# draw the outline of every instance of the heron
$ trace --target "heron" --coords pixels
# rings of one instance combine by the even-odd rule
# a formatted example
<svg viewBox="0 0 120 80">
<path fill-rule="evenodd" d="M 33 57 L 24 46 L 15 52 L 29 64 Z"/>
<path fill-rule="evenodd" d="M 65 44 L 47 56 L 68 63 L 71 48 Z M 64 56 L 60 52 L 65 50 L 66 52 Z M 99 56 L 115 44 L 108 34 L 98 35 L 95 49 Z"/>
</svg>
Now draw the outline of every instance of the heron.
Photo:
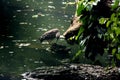
<svg viewBox="0 0 120 80">
<path fill-rule="evenodd" d="M 50 43 L 50 41 L 51 41 L 56 38 L 56 43 L 60 37 L 60 33 L 59 29 L 55 28 L 53 29 L 52 29 L 48 31 L 41 35 L 39 39 L 41 43 L 46 40 L 47 41 Z"/>
</svg>

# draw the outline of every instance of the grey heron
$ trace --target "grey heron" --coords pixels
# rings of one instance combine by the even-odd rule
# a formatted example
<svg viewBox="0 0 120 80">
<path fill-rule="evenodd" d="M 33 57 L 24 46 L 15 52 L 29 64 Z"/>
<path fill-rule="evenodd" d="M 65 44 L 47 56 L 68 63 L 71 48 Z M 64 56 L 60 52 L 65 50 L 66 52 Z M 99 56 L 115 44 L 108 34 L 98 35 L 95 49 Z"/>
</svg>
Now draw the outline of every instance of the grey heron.
<svg viewBox="0 0 120 80">
<path fill-rule="evenodd" d="M 60 32 L 59 29 L 55 28 L 53 29 L 52 29 L 48 31 L 41 35 L 39 39 L 41 43 L 46 40 L 47 41 L 50 43 L 50 41 L 56 38 L 56 40 L 57 38 L 56 43 L 57 41 L 58 40 L 60 36 Z"/>
</svg>

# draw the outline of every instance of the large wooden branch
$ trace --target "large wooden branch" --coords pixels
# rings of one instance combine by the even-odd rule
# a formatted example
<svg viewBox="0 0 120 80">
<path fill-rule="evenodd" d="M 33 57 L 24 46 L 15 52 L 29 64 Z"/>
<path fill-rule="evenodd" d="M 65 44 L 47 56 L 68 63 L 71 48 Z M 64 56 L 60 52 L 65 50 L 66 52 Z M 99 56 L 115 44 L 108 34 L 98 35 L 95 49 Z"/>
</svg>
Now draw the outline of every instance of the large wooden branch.
<svg viewBox="0 0 120 80">
<path fill-rule="evenodd" d="M 120 69 L 116 67 L 113 68 L 111 67 L 104 68 L 104 67 L 92 65 L 84 64 L 72 64 L 66 67 L 66 66 L 47 67 L 37 69 L 31 72 L 27 72 L 21 75 L 26 79 L 29 80 L 119 80 L 120 78 Z"/>
<path fill-rule="evenodd" d="M 63 35 L 64 35 L 66 39 L 67 39 L 77 34 L 79 30 L 79 29 L 82 24 L 79 20 L 81 16 L 75 16 L 71 22 L 70 26 L 69 27 L 64 33 Z"/>
</svg>

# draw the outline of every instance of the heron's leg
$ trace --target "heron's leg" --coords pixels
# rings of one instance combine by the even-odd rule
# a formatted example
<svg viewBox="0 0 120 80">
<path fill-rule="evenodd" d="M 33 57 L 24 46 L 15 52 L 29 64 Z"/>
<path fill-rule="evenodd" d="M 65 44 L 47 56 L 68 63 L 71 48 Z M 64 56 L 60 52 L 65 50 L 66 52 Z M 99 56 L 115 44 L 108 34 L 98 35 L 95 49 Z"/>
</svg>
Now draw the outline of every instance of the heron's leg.
<svg viewBox="0 0 120 80">
<path fill-rule="evenodd" d="M 55 43 L 57 44 L 59 39 L 60 38 L 57 38 Z"/>
<path fill-rule="evenodd" d="M 56 44 L 58 41 L 58 39 L 56 39 Z"/>
</svg>

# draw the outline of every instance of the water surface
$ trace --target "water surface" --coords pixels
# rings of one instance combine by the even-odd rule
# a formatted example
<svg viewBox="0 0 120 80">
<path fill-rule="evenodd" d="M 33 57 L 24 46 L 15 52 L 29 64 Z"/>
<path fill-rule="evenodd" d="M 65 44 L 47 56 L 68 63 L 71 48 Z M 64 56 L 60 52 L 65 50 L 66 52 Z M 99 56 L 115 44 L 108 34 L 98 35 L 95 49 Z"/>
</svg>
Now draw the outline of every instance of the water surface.
<svg viewBox="0 0 120 80">
<path fill-rule="evenodd" d="M 62 61 L 63 62 L 69 59 L 70 55 L 65 56 L 57 54 L 50 54 L 52 53 L 48 50 L 47 49 L 51 46 L 48 44 L 41 44 L 38 39 L 40 35 L 44 33 L 44 32 L 53 28 L 57 28 L 60 30 L 61 34 L 68 28 L 70 24 L 70 19 L 71 21 L 73 14 L 74 16 L 75 7 L 74 5 L 70 5 L 66 6 L 66 0 L 1 0 L 0 3 L 0 20 L 1 18 L 0 27 L 0 74 L 7 74 L 14 75 L 18 75 L 26 71 L 30 71 L 38 67 L 45 66 L 49 66 L 60 65 Z M 67 46 L 72 47 L 72 53 L 76 53 L 77 49 L 67 44 L 65 40 L 62 39 L 58 41 L 58 44 L 62 44 Z M 67 0 L 70 1 L 75 1 L 73 0 Z"/>
</svg>

